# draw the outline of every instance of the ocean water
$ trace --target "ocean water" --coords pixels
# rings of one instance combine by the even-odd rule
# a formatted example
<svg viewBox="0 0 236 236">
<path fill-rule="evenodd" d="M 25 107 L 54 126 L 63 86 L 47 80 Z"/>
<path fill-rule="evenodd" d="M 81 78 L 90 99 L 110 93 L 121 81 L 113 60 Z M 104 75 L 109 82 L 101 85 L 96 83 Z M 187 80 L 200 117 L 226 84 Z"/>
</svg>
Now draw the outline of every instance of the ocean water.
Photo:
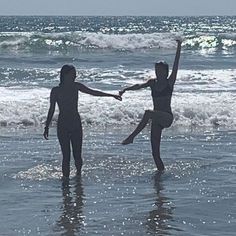
<svg viewBox="0 0 236 236">
<path fill-rule="evenodd" d="M 235 159 L 236 115 L 236 17 L 61 17 L 6 17 L 0 16 L 0 156 L 0 217 L 1 235 L 157 235 L 235 235 L 236 227 L 236 163 Z M 172 67 L 176 46 L 175 39 L 179 37 L 184 39 L 180 65 L 172 102 L 174 122 L 171 128 L 164 130 L 161 147 L 161 155 L 166 166 L 165 172 L 161 174 L 156 171 L 151 154 L 149 125 L 136 139 L 134 144 L 125 147 L 119 144 L 135 127 L 140 120 L 145 110 L 153 108 L 149 89 L 124 94 L 122 103 L 111 98 L 97 98 L 81 93 L 79 99 L 79 109 L 82 119 L 84 134 L 83 150 L 84 166 L 81 180 L 76 179 L 72 160 L 71 179 L 67 182 L 61 182 L 61 155 L 56 133 L 57 109 L 50 130 L 50 141 L 42 139 L 43 126 L 48 110 L 50 89 L 59 83 L 59 72 L 62 65 L 67 63 L 75 65 L 77 72 L 77 80 L 91 87 L 112 93 L 116 93 L 123 87 L 136 83 L 141 83 L 154 76 L 154 63 L 159 60 L 166 60 Z"/>
</svg>

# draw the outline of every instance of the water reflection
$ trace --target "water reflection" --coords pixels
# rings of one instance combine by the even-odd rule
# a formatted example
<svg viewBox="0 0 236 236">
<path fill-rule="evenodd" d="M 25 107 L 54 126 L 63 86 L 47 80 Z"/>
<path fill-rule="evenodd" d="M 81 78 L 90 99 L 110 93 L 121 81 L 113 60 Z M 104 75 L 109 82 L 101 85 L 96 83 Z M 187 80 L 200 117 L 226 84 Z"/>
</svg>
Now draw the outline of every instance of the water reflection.
<svg viewBox="0 0 236 236">
<path fill-rule="evenodd" d="M 83 204 L 84 196 L 82 183 L 81 178 L 77 178 L 74 184 L 70 186 L 69 180 L 63 180 L 62 185 L 63 204 L 62 209 L 62 213 L 60 217 L 57 222 L 58 230 L 60 230 L 61 234 L 61 235 L 70 236 L 78 235 L 78 233 L 82 231 L 84 226 Z"/>
<path fill-rule="evenodd" d="M 162 190 L 164 190 L 162 178 L 162 173 L 158 172 L 157 172 L 154 177 L 154 188 L 156 193 L 156 197 L 154 205 L 155 209 L 149 212 L 149 217 L 148 215 L 147 223 L 148 233 L 150 233 L 154 235 L 171 235 L 171 231 L 174 228 L 170 225 L 170 221 L 173 221 L 173 209 L 175 208 L 170 205 L 170 201 L 167 197 L 166 198 L 162 192 Z"/>
</svg>

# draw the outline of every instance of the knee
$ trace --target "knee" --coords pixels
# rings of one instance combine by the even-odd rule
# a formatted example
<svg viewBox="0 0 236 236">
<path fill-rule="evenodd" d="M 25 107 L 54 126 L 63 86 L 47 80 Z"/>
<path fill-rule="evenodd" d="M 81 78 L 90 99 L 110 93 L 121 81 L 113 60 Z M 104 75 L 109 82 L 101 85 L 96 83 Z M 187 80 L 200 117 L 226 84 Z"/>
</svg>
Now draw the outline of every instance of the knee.
<svg viewBox="0 0 236 236">
<path fill-rule="evenodd" d="M 153 150 L 152 152 L 152 156 L 155 158 L 160 158 L 160 151 L 158 150 Z"/>
<path fill-rule="evenodd" d="M 150 110 L 145 110 L 146 115 L 147 114 L 151 114 L 153 112 Z"/>
<path fill-rule="evenodd" d="M 77 158 L 79 159 L 75 159 L 74 162 L 78 172 L 79 171 L 80 171 L 83 165 L 83 161 L 82 158 Z"/>
<path fill-rule="evenodd" d="M 75 162 L 76 161 L 80 161 L 81 162 L 82 161 L 82 157 L 81 152 L 74 152 L 73 154 Z"/>
<path fill-rule="evenodd" d="M 82 158 L 78 158 L 80 159 L 75 159 L 75 163 L 76 167 L 77 165 L 82 166 L 83 165 L 83 161 Z"/>
<path fill-rule="evenodd" d="M 73 154 L 75 162 L 77 163 L 81 163 L 82 165 L 82 159 L 81 150 L 73 150 Z"/>
<path fill-rule="evenodd" d="M 159 156 L 160 154 L 160 146 L 158 145 L 152 145 L 152 155 L 155 156 Z"/>
<path fill-rule="evenodd" d="M 75 159 L 81 159 L 82 149 L 83 148 L 80 148 L 76 147 L 78 148 L 73 148 L 72 153 L 73 151 L 73 155 Z"/>
<path fill-rule="evenodd" d="M 66 157 L 64 156 L 62 161 L 63 165 L 69 165 L 70 163 L 70 157 Z"/>
<path fill-rule="evenodd" d="M 149 117 L 151 117 L 152 113 L 152 111 L 150 110 L 145 110 L 144 116 Z"/>
</svg>

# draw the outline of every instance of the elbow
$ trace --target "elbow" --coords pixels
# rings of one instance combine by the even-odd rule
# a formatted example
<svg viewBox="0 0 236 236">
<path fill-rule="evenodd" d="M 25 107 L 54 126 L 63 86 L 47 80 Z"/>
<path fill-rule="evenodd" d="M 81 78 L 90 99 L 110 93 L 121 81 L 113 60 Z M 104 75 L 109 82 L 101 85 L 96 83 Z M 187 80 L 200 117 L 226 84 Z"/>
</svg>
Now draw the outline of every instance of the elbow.
<svg viewBox="0 0 236 236">
<path fill-rule="evenodd" d="M 101 96 L 99 92 L 93 91 L 92 92 L 91 90 L 90 95 L 95 96 Z"/>
</svg>

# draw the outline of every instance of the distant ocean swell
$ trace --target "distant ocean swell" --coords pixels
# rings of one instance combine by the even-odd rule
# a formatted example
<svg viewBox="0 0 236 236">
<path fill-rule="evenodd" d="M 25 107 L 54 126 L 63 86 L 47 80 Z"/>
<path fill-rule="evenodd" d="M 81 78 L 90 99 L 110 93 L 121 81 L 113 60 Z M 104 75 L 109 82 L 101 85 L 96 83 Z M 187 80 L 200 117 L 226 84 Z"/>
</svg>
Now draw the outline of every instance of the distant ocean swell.
<svg viewBox="0 0 236 236">
<path fill-rule="evenodd" d="M 166 49 L 171 48 L 175 48 L 175 39 L 181 37 L 185 39 L 183 46 L 185 50 L 199 50 L 203 49 L 224 50 L 236 50 L 236 34 L 232 33 L 206 34 L 208 33 L 185 34 L 183 35 L 179 33 L 149 33 L 111 34 L 83 32 L 76 31 L 78 32 L 49 33 L 27 32 L 5 32 L 0 33 L 0 50 L 11 51 L 32 51 L 55 50 L 63 52 L 74 48 L 81 49 L 101 49 L 124 50 L 150 49 L 155 48 L 162 48 Z"/>
</svg>

